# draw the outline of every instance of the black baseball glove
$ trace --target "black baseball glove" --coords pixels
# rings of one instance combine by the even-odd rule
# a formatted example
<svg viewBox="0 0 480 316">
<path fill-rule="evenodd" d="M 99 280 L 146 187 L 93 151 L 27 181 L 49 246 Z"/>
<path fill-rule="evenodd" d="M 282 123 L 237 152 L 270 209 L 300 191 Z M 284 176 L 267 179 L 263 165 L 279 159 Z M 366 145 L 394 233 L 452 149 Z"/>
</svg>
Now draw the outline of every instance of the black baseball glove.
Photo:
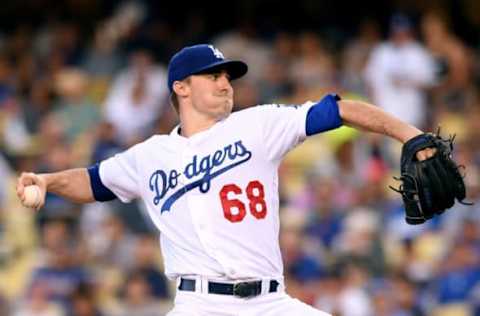
<svg viewBox="0 0 480 316">
<path fill-rule="evenodd" d="M 409 140 L 403 145 L 401 157 L 401 178 L 394 178 L 402 182 L 398 189 L 391 187 L 390 188 L 401 194 L 404 202 L 406 213 L 406 222 L 413 225 L 422 223 L 431 218 L 436 214 L 442 214 L 446 209 L 451 208 L 454 204 L 456 199 L 463 204 L 470 204 L 463 201 L 466 194 L 463 178 L 459 171 L 459 167 L 452 158 L 454 136 L 447 139 L 441 138 L 438 134 L 424 133 Z M 427 148 L 435 148 L 436 152 L 433 156 L 423 161 L 419 161 L 416 156 L 417 152 Z"/>
</svg>

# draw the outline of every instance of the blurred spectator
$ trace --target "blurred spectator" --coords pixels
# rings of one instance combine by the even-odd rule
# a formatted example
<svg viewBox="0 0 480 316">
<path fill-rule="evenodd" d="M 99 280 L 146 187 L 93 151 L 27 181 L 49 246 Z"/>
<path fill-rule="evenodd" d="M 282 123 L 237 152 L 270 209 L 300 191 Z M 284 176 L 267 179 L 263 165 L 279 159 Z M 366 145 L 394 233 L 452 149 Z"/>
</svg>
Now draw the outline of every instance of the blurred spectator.
<svg viewBox="0 0 480 316">
<path fill-rule="evenodd" d="M 116 134 L 115 127 L 110 123 L 106 122 L 102 122 L 98 125 L 96 141 L 93 147 L 91 160 L 90 158 L 91 163 L 98 163 L 124 150 L 120 143 L 116 138 Z"/>
<path fill-rule="evenodd" d="M 44 79 L 33 81 L 27 96 L 21 103 L 26 126 L 30 133 L 35 133 L 39 132 L 40 127 L 41 123 L 44 119 L 51 111 L 53 107 L 52 96 L 52 90 L 51 83 Z"/>
<path fill-rule="evenodd" d="M 443 304 L 463 302 L 467 302 L 472 300 L 471 294 L 474 287 L 479 284 L 480 278 L 480 260 L 479 253 L 469 245 L 465 243 L 461 243 L 454 246 L 447 257 L 446 261 L 439 269 L 439 274 L 436 283 L 437 284 L 436 297 L 439 303 Z"/>
<path fill-rule="evenodd" d="M 282 63 L 289 64 L 296 56 L 296 37 L 291 32 L 279 31 L 276 35 L 272 44 L 273 48 L 272 54 L 278 58 Z"/>
<path fill-rule="evenodd" d="M 118 267 L 124 271 L 132 270 L 134 259 L 133 255 L 136 243 L 137 237 L 128 232 L 120 218 L 115 215 L 111 214 L 103 220 L 103 226 L 98 234 L 94 236 L 90 236 L 92 242 L 91 246 L 95 246 L 91 250 L 97 264 L 105 267 L 112 266 Z"/>
<path fill-rule="evenodd" d="M 61 66 L 77 66 L 81 61 L 83 53 L 83 47 L 80 38 L 81 34 L 79 24 L 68 21 L 66 22 L 60 22 L 54 30 L 51 45 L 51 56 L 56 56 Z M 56 72 L 52 73 L 56 75 Z"/>
<path fill-rule="evenodd" d="M 464 221 L 464 222 L 457 238 L 459 243 L 463 243 L 470 246 L 470 248 L 480 259 L 480 228 L 477 221 L 471 220 L 472 219 L 468 219 Z"/>
<path fill-rule="evenodd" d="M 274 55 L 266 66 L 266 70 L 261 79 L 259 83 L 258 92 L 259 90 L 259 104 L 266 104 L 270 103 L 277 102 L 283 98 L 287 97 L 291 93 L 293 82 L 292 84 L 291 80 L 288 75 L 289 65 L 278 57 Z"/>
<path fill-rule="evenodd" d="M 122 311 L 117 316 L 128 316 L 132 315 L 141 316 L 157 316 L 166 315 L 166 310 L 158 302 L 154 300 L 151 293 L 151 289 L 143 274 L 139 272 L 133 272 L 128 278 L 125 285 Z"/>
<path fill-rule="evenodd" d="M 150 133 L 157 118 L 161 116 L 168 99 L 168 90 L 166 80 L 166 72 L 163 66 L 155 64 L 152 56 L 148 51 L 139 49 L 133 52 L 130 56 L 128 68 L 119 74 L 114 81 L 105 103 L 105 120 L 113 125 L 117 134 L 117 138 L 123 145 L 131 145 L 145 138 Z"/>
<path fill-rule="evenodd" d="M 43 154 L 46 148 L 52 148 L 61 144 L 65 142 L 65 129 L 64 122 L 61 121 L 55 113 L 49 113 L 40 121 L 38 133 L 38 142 L 40 143 L 40 147 L 44 149 Z"/>
<path fill-rule="evenodd" d="M 40 228 L 41 239 L 40 240 L 40 247 L 37 254 L 36 263 L 39 267 L 40 266 L 48 264 L 49 259 L 54 257 L 51 252 L 55 249 L 63 247 L 66 243 L 70 243 L 73 236 L 69 234 L 70 230 L 69 224 L 66 220 L 60 219 L 53 219 L 55 220 L 46 221 Z"/>
<path fill-rule="evenodd" d="M 65 222 L 61 221 L 53 221 L 45 224 L 43 237 L 44 245 L 44 262 L 40 262 L 40 266 L 33 271 L 31 277 L 31 284 L 27 293 L 37 290 L 36 285 L 40 284 L 43 291 L 45 291 L 48 301 L 60 304 L 65 308 L 68 308 L 72 294 L 79 284 L 86 283 L 91 281 L 86 270 L 82 267 L 77 265 L 78 258 L 76 256 L 76 245 L 71 243 L 71 236 Z"/>
<path fill-rule="evenodd" d="M 300 34 L 298 42 L 299 54 L 292 63 L 290 71 L 294 84 L 309 88 L 316 88 L 321 87 L 324 89 L 331 89 L 335 84 L 335 79 L 336 71 L 334 61 L 332 55 L 327 50 L 324 44 L 317 34 L 310 32 L 305 32 Z"/>
<path fill-rule="evenodd" d="M 436 268 L 450 246 L 440 232 L 427 229 L 425 229 L 415 238 L 402 240 L 402 246 L 403 256 L 400 269 L 401 273 L 405 274 L 407 278 L 421 288 L 429 284 L 434 278 Z"/>
<path fill-rule="evenodd" d="M 16 89 L 19 94 L 23 95 L 27 95 L 36 78 L 35 77 L 37 70 L 36 62 L 35 58 L 31 52 L 27 50 L 18 55 L 18 59 L 16 60 L 17 64 L 16 79 Z"/>
<path fill-rule="evenodd" d="M 260 103 L 272 103 L 288 97 L 292 93 L 293 85 L 293 79 L 290 75 L 290 70 L 291 64 L 295 57 L 294 55 L 295 45 L 294 37 L 292 35 L 285 32 L 281 32 L 276 35 L 272 45 L 273 49 L 269 58 L 265 65 L 265 70 L 261 75 L 258 85 Z"/>
<path fill-rule="evenodd" d="M 16 87 L 15 83 L 15 67 L 7 55 L 0 52 L 0 143 L 7 152 L 16 153 L 26 150 L 30 143 L 30 135 L 25 124 L 23 113 L 21 109 L 19 99 L 15 92 Z"/>
<path fill-rule="evenodd" d="M 338 297 L 338 306 L 337 308 L 340 315 L 345 316 L 367 316 L 374 315 L 372 302 L 367 292 L 368 278 L 369 276 L 367 272 L 358 265 L 350 264 L 343 268 L 343 275 L 342 279 L 343 283 L 342 289 Z"/>
<path fill-rule="evenodd" d="M 89 94 L 92 101 L 97 104 L 103 104 L 107 95 L 112 79 L 125 65 L 125 59 L 124 52 L 119 43 L 120 32 L 111 29 L 112 20 L 108 20 L 100 22 L 96 30 L 91 44 L 81 62 L 81 66 L 89 76 L 90 80 L 89 90 Z"/>
<path fill-rule="evenodd" d="M 431 11 L 424 15 L 422 19 L 422 32 L 425 39 L 426 46 L 435 59 L 437 67 L 437 74 L 439 78 L 439 84 L 434 91 L 435 103 L 441 106 L 445 106 L 451 110 L 456 110 L 463 109 L 471 102 L 472 66 L 472 60 L 470 52 L 464 44 L 450 31 L 444 16 L 437 12 Z"/>
<path fill-rule="evenodd" d="M 55 88 L 60 97 L 59 105 L 57 103 L 57 117 L 61 120 L 62 124 L 65 128 L 65 135 L 70 142 L 74 142 L 83 134 L 91 131 L 93 126 L 99 122 L 100 117 L 100 113 L 97 105 L 91 103 L 86 96 L 89 80 L 88 76 L 81 70 L 72 68 L 63 70 L 58 73 L 55 79 Z"/>
<path fill-rule="evenodd" d="M 389 293 L 394 300 L 396 307 L 396 313 L 393 315 L 418 316 L 427 316 L 422 310 L 420 304 L 420 291 L 416 289 L 414 284 L 403 275 L 392 277 L 392 285 L 391 292 Z"/>
<path fill-rule="evenodd" d="M 299 233 L 304 229 L 305 225 L 304 220 L 300 218 L 291 211 L 286 211 L 283 215 L 283 231 L 280 238 L 280 242 L 285 270 L 288 279 L 290 277 L 292 282 L 298 282 L 303 283 L 319 279 L 324 273 L 324 268 L 321 264 L 318 258 L 308 253 L 305 249 L 305 244 L 302 235 Z"/>
<path fill-rule="evenodd" d="M 248 21 L 242 21 L 238 28 L 229 31 L 219 35 L 212 41 L 213 45 L 219 49 L 225 56 L 229 56 L 230 59 L 237 59 L 243 61 L 249 65 L 249 70 L 245 77 L 245 81 L 259 82 L 266 70 L 266 66 L 270 55 L 271 48 L 263 41 L 258 36 L 255 26 Z"/>
<path fill-rule="evenodd" d="M 332 314 L 333 315 L 340 315 L 338 308 L 338 299 L 339 295 L 342 290 L 342 282 L 339 275 L 337 271 L 333 267 L 330 272 L 326 275 L 320 279 L 320 283 L 317 289 L 316 298 L 313 304 L 316 308 Z"/>
<path fill-rule="evenodd" d="M 0 141 L 7 153 L 13 155 L 28 151 L 31 141 L 31 136 L 28 131 L 24 119 L 19 102 L 15 95 L 6 91 L 7 95 L 4 95 L 4 99 L 0 99 L 0 107 L 2 111 L 0 114 Z"/>
<path fill-rule="evenodd" d="M 384 280 L 375 280 L 371 283 L 375 283 L 371 287 L 375 288 L 371 292 L 370 296 L 372 297 L 372 303 L 373 315 L 378 316 L 386 316 L 395 315 L 396 311 L 396 307 L 394 303 L 393 296 L 394 296 L 391 290 L 391 286 L 389 282 Z"/>
<path fill-rule="evenodd" d="M 335 192 L 337 188 L 334 184 L 333 179 L 323 179 L 315 182 L 314 203 L 313 208 L 311 209 L 305 230 L 305 234 L 310 237 L 321 243 L 321 246 L 330 249 L 334 240 L 335 240 L 342 229 L 343 212 L 334 204 Z"/>
<path fill-rule="evenodd" d="M 335 183 L 334 198 L 334 202 L 336 206 L 345 209 L 354 205 L 357 198 L 359 188 L 363 186 L 365 181 L 364 177 L 365 169 L 365 165 L 368 165 L 369 153 L 368 154 L 369 147 L 367 143 L 359 138 L 359 134 L 357 130 L 344 126 L 325 135 L 326 142 L 329 152 L 333 155 L 330 157 L 324 157 L 316 161 L 314 172 L 322 177 L 330 178 Z M 337 190 L 341 186 L 343 190 Z"/>
<path fill-rule="evenodd" d="M 99 23 L 99 26 L 95 32 L 93 43 L 88 50 L 82 63 L 82 67 L 92 78 L 99 79 L 111 79 L 121 67 L 123 62 L 123 57 L 117 46 L 118 44 L 118 39 L 110 33 L 108 27 L 109 27 L 108 22 Z"/>
<path fill-rule="evenodd" d="M 379 26 L 375 21 L 366 19 L 360 24 L 357 36 L 348 43 L 343 51 L 342 58 L 342 62 L 341 77 L 342 85 L 347 91 L 357 93 L 366 97 L 368 94 L 362 74 L 372 50 L 381 41 Z"/>
<path fill-rule="evenodd" d="M 66 315 L 61 307 L 57 304 L 51 301 L 49 297 L 49 286 L 47 281 L 38 280 L 34 282 L 31 286 L 30 291 L 27 296 L 24 302 L 20 303 L 18 308 L 14 311 L 12 315 L 17 316 L 61 316 Z"/>
<path fill-rule="evenodd" d="M 72 316 L 103 316 L 96 302 L 94 289 L 90 285 L 84 284 L 79 284 L 77 288 L 72 295 L 71 300 L 71 306 L 67 315 Z"/>
<path fill-rule="evenodd" d="M 378 45 L 372 52 L 365 70 L 365 78 L 369 86 L 371 100 L 388 112 L 415 126 L 422 127 L 426 125 L 426 102 L 424 91 L 434 83 L 434 64 L 432 58 L 422 45 L 417 42 L 414 37 L 412 22 L 405 15 L 394 15 L 391 20 L 389 40 Z"/>
<path fill-rule="evenodd" d="M 166 299 L 170 298 L 168 284 L 167 280 L 162 271 L 160 271 L 158 262 L 159 256 L 158 240 L 152 236 L 144 235 L 138 239 L 134 252 L 134 270 L 139 272 L 144 275 L 146 281 L 150 287 L 152 296 L 158 299 Z"/>
<path fill-rule="evenodd" d="M 381 242 L 378 237 L 379 221 L 379 216 L 375 211 L 365 208 L 359 208 L 353 210 L 346 216 L 343 224 L 344 228 L 333 246 L 335 253 L 341 262 L 354 262 L 364 267 L 369 274 L 376 276 L 382 275 L 385 269 L 384 254 Z"/>
</svg>

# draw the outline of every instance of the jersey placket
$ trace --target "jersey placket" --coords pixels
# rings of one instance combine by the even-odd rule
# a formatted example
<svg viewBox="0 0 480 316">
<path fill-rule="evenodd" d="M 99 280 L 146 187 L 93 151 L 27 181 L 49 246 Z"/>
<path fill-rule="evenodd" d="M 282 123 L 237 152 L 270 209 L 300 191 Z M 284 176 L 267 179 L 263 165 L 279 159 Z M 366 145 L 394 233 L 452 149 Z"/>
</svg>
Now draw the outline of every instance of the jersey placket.
<svg viewBox="0 0 480 316">
<path fill-rule="evenodd" d="M 192 223 L 196 231 L 198 237 L 206 253 L 217 261 L 222 267 L 226 274 L 234 273 L 233 269 L 225 266 L 224 260 L 221 260 L 221 255 L 218 251 L 217 243 L 219 242 L 215 240 L 215 229 L 211 220 L 214 215 L 209 204 L 213 202 L 207 198 L 212 197 L 217 195 L 206 195 L 201 193 L 199 188 L 194 188 L 187 196 L 187 206 L 191 215 Z M 192 161 L 194 155 L 201 157 L 205 145 L 200 136 L 206 137 L 208 135 L 197 135 L 197 137 L 189 140 L 183 154 L 184 166 Z"/>
</svg>

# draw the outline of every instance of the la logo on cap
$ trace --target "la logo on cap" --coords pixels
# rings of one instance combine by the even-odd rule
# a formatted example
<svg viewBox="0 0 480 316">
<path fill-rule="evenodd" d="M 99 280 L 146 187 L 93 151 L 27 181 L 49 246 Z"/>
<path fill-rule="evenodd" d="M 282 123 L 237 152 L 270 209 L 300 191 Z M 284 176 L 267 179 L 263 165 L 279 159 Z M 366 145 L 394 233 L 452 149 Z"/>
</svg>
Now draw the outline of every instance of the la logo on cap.
<svg viewBox="0 0 480 316">
<path fill-rule="evenodd" d="M 215 56 L 220 59 L 224 59 L 224 55 L 219 51 L 221 50 L 219 50 L 212 45 L 208 45 L 208 46 L 212 51 Z"/>
</svg>

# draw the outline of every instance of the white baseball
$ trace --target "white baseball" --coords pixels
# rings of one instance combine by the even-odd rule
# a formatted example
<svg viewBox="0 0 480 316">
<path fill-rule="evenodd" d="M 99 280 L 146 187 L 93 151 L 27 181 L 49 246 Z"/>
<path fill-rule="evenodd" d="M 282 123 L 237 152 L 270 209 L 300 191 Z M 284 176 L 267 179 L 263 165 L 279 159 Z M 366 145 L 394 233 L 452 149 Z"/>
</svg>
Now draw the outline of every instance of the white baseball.
<svg viewBox="0 0 480 316">
<path fill-rule="evenodd" d="M 23 202 L 21 203 L 26 207 L 31 208 L 35 208 L 39 206 L 41 202 L 41 191 L 38 185 L 31 185 L 30 186 L 26 186 L 24 189 L 24 194 L 25 198 Z"/>
</svg>

